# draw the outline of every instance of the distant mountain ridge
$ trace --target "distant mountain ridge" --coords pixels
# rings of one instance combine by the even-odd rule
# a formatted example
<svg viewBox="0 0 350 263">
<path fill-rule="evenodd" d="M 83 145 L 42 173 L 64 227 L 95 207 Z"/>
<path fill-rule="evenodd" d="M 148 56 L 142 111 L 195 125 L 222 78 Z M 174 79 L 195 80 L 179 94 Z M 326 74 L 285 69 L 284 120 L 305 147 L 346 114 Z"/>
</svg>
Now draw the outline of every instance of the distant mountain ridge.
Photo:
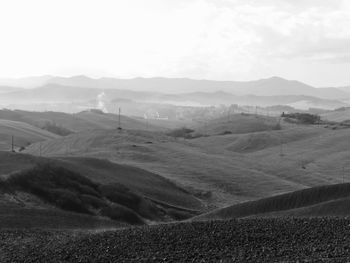
<svg viewBox="0 0 350 263">
<path fill-rule="evenodd" d="M 44 76 L 40 77 L 33 77 L 17 79 L 0 79 L 0 85 L 23 87 L 38 87 L 50 84 L 54 84 L 77 87 L 105 89 L 116 89 L 140 91 L 149 91 L 163 93 L 174 93 L 209 92 L 222 91 L 231 93 L 237 95 L 277 96 L 290 95 L 302 95 L 311 96 L 328 99 L 344 99 L 344 97 L 350 98 L 350 90 L 345 87 L 337 88 L 316 88 L 299 81 L 293 80 L 287 80 L 276 76 L 269 78 L 251 81 L 227 81 L 205 80 L 198 80 L 186 78 L 164 78 L 160 77 L 148 78 L 138 78 L 126 79 L 108 78 L 104 77 L 95 79 L 82 75 L 77 76 L 65 77 Z"/>
<path fill-rule="evenodd" d="M 311 96 L 328 99 L 341 99 L 345 97 L 350 98 L 350 93 L 336 88 L 316 88 L 301 82 L 293 80 L 288 80 L 278 77 L 274 77 L 252 81 L 224 81 L 202 80 L 197 80 L 185 78 L 145 78 L 123 79 L 108 78 L 92 79 L 85 76 L 75 76 L 70 78 L 54 77 L 47 82 L 62 85 L 83 87 L 96 88 L 104 88 L 149 91 L 164 93 L 170 93 L 206 92 L 225 91 L 237 95 L 277 96 L 290 95 L 302 95 Z"/>
<path fill-rule="evenodd" d="M 200 105 L 219 105 L 223 104 L 228 105 L 234 104 L 245 105 L 263 106 L 286 105 L 301 109 L 315 108 L 332 109 L 349 106 L 350 105 L 340 100 L 332 99 L 328 99 L 307 95 L 273 95 L 269 96 L 265 95 L 236 95 L 225 91 L 207 92 L 197 92 L 173 94 L 152 92 L 138 91 L 123 89 L 112 89 L 114 88 L 105 89 L 89 87 L 71 86 L 67 86 L 60 84 L 47 84 L 41 87 L 30 89 L 23 89 L 1 94 L 0 99 L 1 104 L 10 101 L 13 103 L 60 103 L 85 102 L 96 106 L 98 98 L 102 96 L 105 100 L 110 102 L 114 100 L 127 100 L 138 103 L 156 103 L 178 105 L 189 105 L 194 103 Z"/>
<path fill-rule="evenodd" d="M 288 80 L 278 77 L 243 82 L 233 81 L 196 80 L 184 78 L 141 78 L 127 79 L 105 78 L 94 79 L 85 76 L 59 77 L 45 76 L 41 77 L 27 78 L 29 86 L 38 83 L 45 83 L 34 88 L 18 89 L 7 88 L 7 92 L 1 92 L 0 103 L 4 105 L 10 104 L 47 103 L 70 103 L 74 102 L 94 104 L 102 97 L 107 101 L 120 100 L 126 100 L 145 103 L 163 103 L 175 105 L 218 105 L 222 104 L 229 105 L 233 104 L 261 106 L 286 105 L 299 109 L 320 108 L 329 110 L 349 106 L 350 98 L 350 93 L 336 88 L 316 88 L 301 82 L 293 80 Z M 19 79 L 22 85 L 27 79 Z M 3 83 L 0 78 L 0 85 Z"/>
</svg>

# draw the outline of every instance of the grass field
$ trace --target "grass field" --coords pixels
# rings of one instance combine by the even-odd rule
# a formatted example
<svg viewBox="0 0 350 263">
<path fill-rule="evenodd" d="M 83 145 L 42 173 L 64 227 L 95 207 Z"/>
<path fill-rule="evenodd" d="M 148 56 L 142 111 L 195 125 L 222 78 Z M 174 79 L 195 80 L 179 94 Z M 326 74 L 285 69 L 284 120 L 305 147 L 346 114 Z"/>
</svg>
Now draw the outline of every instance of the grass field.
<svg viewBox="0 0 350 263">
<path fill-rule="evenodd" d="M 73 212 L 96 216 L 102 216 L 126 223 L 141 223 L 185 219 L 197 214 L 204 209 L 202 202 L 190 193 L 158 175 L 144 170 L 126 165 L 119 165 L 106 160 L 78 157 L 52 158 L 35 157 L 30 155 L 7 152 L 0 152 L 0 196 L 4 207 L 9 204 L 21 204 L 24 215 L 28 213 L 27 217 L 31 217 L 34 213 L 32 209 L 41 209 L 48 210 L 47 217 L 50 217 L 52 208 Z M 21 207 L 14 207 L 18 210 L 10 209 L 7 218 L 15 217 Z M 44 215 L 46 211 L 40 210 Z M 18 217 L 17 221 L 22 220 Z"/>
<path fill-rule="evenodd" d="M 178 139 L 167 136 L 160 132 L 155 132 L 124 130 L 120 132 L 113 130 L 100 130 L 88 131 L 49 141 L 42 144 L 42 151 L 45 156 L 80 156 L 102 158 L 121 164 L 125 164 L 141 168 L 160 175 L 170 180 L 182 188 L 195 195 L 210 207 L 221 207 L 244 201 L 257 199 L 321 185 L 340 183 L 344 180 L 350 180 L 349 145 L 350 134 L 347 129 L 332 129 L 321 126 L 295 125 L 282 123 L 282 129 L 239 134 L 213 135 L 190 140 Z M 28 153 L 38 154 L 39 148 L 38 143 L 28 147 Z"/>
<path fill-rule="evenodd" d="M 84 111 L 74 114 L 69 114 L 61 112 L 53 112 L 49 111 L 45 112 L 34 112 L 19 110 L 0 110 L 0 119 L 24 122 L 40 128 L 44 126 L 47 122 L 52 123 L 74 132 L 80 132 L 95 129 L 114 129 L 118 128 L 118 115 L 112 114 L 103 114 L 91 111 Z M 122 115 L 121 118 L 121 126 L 126 129 L 135 129 L 157 131 L 165 130 L 167 128 L 162 128 L 163 126 L 167 127 L 167 123 L 159 121 L 147 122 L 145 120 L 135 119 Z"/>
<path fill-rule="evenodd" d="M 59 136 L 26 123 L 22 122 L 6 120 L 0 119 L 0 150 L 11 150 L 12 137 L 13 135 L 15 148 L 17 149 L 21 147 L 25 147 L 32 143 L 46 140 L 58 138 Z"/>
</svg>

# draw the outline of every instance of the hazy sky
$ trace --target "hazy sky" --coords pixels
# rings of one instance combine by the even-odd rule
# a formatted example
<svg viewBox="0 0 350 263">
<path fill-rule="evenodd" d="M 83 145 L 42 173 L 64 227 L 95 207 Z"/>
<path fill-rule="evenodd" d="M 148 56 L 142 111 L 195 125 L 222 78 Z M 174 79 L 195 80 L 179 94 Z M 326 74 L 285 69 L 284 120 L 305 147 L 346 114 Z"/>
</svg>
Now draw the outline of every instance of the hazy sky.
<svg viewBox="0 0 350 263">
<path fill-rule="evenodd" d="M 64 75 L 84 74 L 95 77 L 103 76 L 126 77 L 144 76 L 185 77 L 224 80 L 249 80 L 268 77 L 276 75 L 290 79 L 296 79 L 318 86 L 350 85 L 350 0 L 344 0 L 109 0 L 0 0 L 0 77 L 16 77 L 47 74 Z"/>
</svg>

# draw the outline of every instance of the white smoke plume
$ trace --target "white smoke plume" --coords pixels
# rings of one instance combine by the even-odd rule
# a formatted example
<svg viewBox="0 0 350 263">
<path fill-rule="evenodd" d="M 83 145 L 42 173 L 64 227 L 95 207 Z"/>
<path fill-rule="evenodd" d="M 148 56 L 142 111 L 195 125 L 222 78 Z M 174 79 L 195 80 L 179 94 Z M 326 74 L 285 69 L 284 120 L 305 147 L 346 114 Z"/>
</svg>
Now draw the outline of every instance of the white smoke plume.
<svg viewBox="0 0 350 263">
<path fill-rule="evenodd" d="M 106 113 L 108 113 L 108 111 L 105 104 L 106 102 L 106 94 L 103 92 L 101 92 L 101 93 L 97 95 L 97 108 L 101 110 Z"/>
</svg>

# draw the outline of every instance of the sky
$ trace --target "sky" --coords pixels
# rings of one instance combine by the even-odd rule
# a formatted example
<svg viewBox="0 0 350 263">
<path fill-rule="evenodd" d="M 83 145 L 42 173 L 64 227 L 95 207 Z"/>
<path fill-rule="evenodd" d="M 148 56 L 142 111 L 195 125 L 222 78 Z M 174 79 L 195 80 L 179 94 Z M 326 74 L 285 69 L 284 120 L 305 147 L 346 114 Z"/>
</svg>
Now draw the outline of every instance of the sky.
<svg viewBox="0 0 350 263">
<path fill-rule="evenodd" d="M 252 80 L 274 76 L 299 80 L 314 86 L 337 86 L 350 85 L 350 0 L 139 0 L 0 0 L 0 78 L 33 76 L 48 74 L 66 76 L 83 74 L 92 77 L 100 77 L 104 76 L 121 78 L 144 77 L 185 77 L 199 79 L 230 80 Z"/>
</svg>

